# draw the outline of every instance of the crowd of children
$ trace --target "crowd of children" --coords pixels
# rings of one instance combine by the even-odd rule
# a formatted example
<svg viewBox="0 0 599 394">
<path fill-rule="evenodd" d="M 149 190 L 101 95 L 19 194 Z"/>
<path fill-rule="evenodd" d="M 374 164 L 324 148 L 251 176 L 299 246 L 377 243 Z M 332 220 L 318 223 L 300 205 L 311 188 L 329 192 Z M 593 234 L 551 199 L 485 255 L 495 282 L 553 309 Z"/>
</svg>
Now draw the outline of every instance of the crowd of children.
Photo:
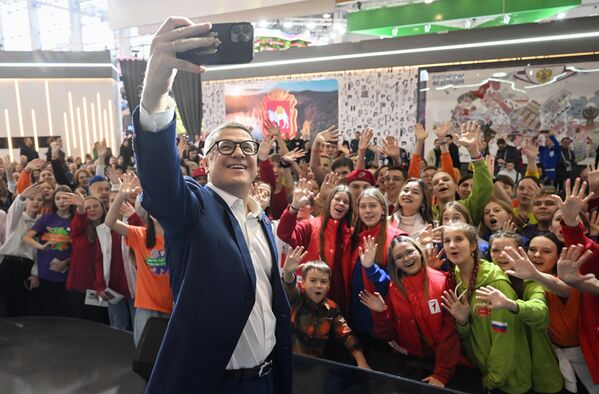
<svg viewBox="0 0 599 394">
<path fill-rule="evenodd" d="M 497 139 L 497 154 L 493 157 L 477 123 L 466 122 L 456 131 L 449 122 L 435 126 L 436 147 L 426 155 L 423 148 L 429 134 L 422 126 L 416 127 L 416 147 L 410 159 L 392 136 L 376 147 L 372 130 L 366 129 L 348 144 L 340 144 L 340 133 L 334 126 L 317 134 L 311 143 L 298 139 L 285 142 L 276 128 L 271 128 L 257 150 L 259 174 L 251 194 L 270 218 L 277 239 L 281 279 L 291 307 L 294 352 L 354 364 L 359 367 L 400 374 L 404 363 L 412 365 L 409 376 L 436 386 L 462 388 L 460 382 L 478 375 L 481 388 L 494 392 L 523 393 L 531 391 L 540 393 L 579 392 L 599 393 L 599 261 L 599 169 L 569 167 L 568 173 L 544 164 L 561 146 L 551 131 L 544 146 L 529 140 L 519 149 Z M 65 157 L 59 138 L 51 143 L 45 159 L 23 154 L 19 163 L 3 158 L 0 170 L 0 316 L 46 315 L 86 319 L 133 331 L 136 346 L 146 321 L 153 316 L 168 318 L 174 307 L 162 225 L 141 208 L 131 139 L 126 138 L 117 157 L 100 141 L 85 159 Z M 200 143 L 190 146 L 183 137 L 178 144 L 182 171 L 204 186 L 208 181 Z M 459 145 L 469 153 L 471 164 L 456 163 L 452 153 Z"/>
</svg>

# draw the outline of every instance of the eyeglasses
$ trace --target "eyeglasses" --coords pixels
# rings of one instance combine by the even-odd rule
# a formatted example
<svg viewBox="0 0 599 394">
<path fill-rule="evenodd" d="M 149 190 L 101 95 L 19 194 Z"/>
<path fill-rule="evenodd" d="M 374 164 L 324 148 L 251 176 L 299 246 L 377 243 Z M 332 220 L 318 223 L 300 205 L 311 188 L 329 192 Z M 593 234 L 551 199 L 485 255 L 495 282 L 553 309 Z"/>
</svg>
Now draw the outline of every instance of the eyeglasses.
<svg viewBox="0 0 599 394">
<path fill-rule="evenodd" d="M 221 140 L 214 143 L 207 152 L 208 153 L 216 146 L 218 152 L 224 155 L 232 155 L 238 146 L 240 147 L 243 154 L 247 156 L 251 156 L 256 155 L 258 151 L 259 145 L 256 141 L 249 140 L 237 142 L 236 141 L 226 140 Z"/>
<path fill-rule="evenodd" d="M 410 249 L 405 252 L 405 253 L 394 256 L 394 260 L 397 261 L 401 261 L 406 259 L 415 255 L 417 251 L 416 249 Z"/>
</svg>

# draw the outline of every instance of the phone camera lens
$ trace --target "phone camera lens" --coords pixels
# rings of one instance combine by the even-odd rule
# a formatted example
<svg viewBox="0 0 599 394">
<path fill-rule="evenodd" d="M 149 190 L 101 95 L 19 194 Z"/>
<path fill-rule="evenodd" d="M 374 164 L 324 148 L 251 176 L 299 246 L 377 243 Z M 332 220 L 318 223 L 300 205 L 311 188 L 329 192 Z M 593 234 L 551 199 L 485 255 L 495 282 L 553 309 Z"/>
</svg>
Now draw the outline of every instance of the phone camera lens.
<svg viewBox="0 0 599 394">
<path fill-rule="evenodd" d="M 232 29 L 233 33 L 236 34 L 240 33 L 241 29 L 239 25 L 235 25 Z"/>
<path fill-rule="evenodd" d="M 248 34 L 249 34 L 251 29 L 250 28 L 250 27 L 246 25 L 245 24 L 242 28 L 243 33 Z"/>
</svg>

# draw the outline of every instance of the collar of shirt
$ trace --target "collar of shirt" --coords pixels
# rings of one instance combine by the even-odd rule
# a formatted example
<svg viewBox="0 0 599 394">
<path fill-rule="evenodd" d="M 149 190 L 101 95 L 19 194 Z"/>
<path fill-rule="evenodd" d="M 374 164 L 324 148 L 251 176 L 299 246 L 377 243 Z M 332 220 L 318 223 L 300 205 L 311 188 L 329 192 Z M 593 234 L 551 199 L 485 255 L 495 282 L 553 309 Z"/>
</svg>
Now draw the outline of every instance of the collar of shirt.
<svg viewBox="0 0 599 394">
<path fill-rule="evenodd" d="M 233 212 L 240 215 L 244 217 L 255 218 L 259 218 L 262 211 L 257 201 L 252 197 L 248 196 L 247 204 L 249 209 L 249 213 L 247 215 L 245 212 L 245 208 L 243 205 L 243 200 L 217 187 L 213 183 L 208 182 L 207 186 L 216 192 L 226 203 Z"/>
</svg>

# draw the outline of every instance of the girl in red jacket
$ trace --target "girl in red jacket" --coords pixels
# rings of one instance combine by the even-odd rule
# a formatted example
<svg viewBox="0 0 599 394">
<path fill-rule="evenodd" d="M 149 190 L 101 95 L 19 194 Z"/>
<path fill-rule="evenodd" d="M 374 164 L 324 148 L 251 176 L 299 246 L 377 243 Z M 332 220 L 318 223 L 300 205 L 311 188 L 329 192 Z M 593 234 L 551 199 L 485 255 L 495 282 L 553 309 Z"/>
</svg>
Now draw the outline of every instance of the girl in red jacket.
<svg viewBox="0 0 599 394">
<path fill-rule="evenodd" d="M 301 179 L 295 187 L 292 202 L 282 215 L 277 230 L 278 237 L 293 248 L 303 246 L 308 253 L 303 261 L 323 260 L 332 270 L 331 286 L 327 296 L 338 304 L 343 314 L 347 315 L 348 310 L 346 302 L 347 298 L 346 291 L 350 284 L 344 281 L 343 271 L 344 251 L 349 250 L 352 229 L 351 224 L 353 212 L 351 193 L 346 185 L 338 185 L 330 192 L 320 215 L 317 217 L 297 222 L 297 213 L 300 208 L 310 203 L 310 192 L 305 179 Z"/>
<path fill-rule="evenodd" d="M 446 274 L 426 266 L 425 256 L 419 245 L 409 237 L 396 236 L 389 245 L 387 273 L 374 263 L 374 238 L 367 240 L 363 255 L 362 263 L 370 279 L 388 286 L 388 292 L 384 298 L 378 293 L 372 294 L 365 289 L 360 295 L 361 302 L 374 311 L 375 335 L 386 341 L 390 341 L 391 346 L 400 353 L 419 358 L 434 358 L 435 366 L 432 373 L 422 380 L 436 386 L 444 387 L 452 377 L 460 355 L 460 347 L 459 338 L 455 330 L 453 317 L 441 307 L 441 298 L 446 285 Z"/>
</svg>

